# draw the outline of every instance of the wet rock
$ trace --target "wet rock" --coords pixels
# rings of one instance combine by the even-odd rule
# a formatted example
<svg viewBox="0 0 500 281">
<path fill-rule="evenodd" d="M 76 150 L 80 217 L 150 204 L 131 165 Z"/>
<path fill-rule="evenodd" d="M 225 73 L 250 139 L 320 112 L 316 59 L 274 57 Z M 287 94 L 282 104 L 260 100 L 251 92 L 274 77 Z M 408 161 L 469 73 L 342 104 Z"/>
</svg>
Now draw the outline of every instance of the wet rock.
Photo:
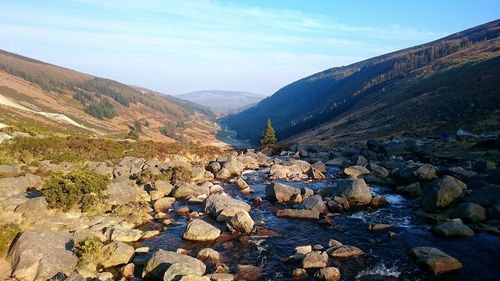
<svg viewBox="0 0 500 281">
<path fill-rule="evenodd" d="M 371 174 L 370 173 L 370 171 L 366 168 L 362 166 L 349 166 L 351 167 L 344 168 L 343 173 L 348 176 L 352 178 L 357 178 L 363 175 Z"/>
<path fill-rule="evenodd" d="M 218 221 L 227 220 L 235 215 L 239 210 L 243 210 L 249 212 L 251 208 L 248 204 L 242 201 L 226 196 L 218 194 L 213 194 L 208 197 L 203 203 L 203 208 L 205 213 L 212 216 L 217 218 Z"/>
<path fill-rule="evenodd" d="M 13 244 L 9 252 L 12 268 L 12 277 L 22 280 L 32 281 L 33 280 L 45 280 L 53 276 L 59 272 L 69 275 L 75 269 L 78 259 L 71 250 L 73 243 L 71 234 L 66 231 L 53 231 L 39 230 L 37 231 L 29 231 L 23 232 Z"/>
<path fill-rule="evenodd" d="M 432 212 L 439 208 L 444 208 L 450 205 L 455 202 L 459 199 L 462 198 L 467 188 L 467 186 L 462 182 L 450 176 L 445 176 L 435 180 L 426 186 L 423 191 L 422 202 L 421 204 L 425 211 Z"/>
<path fill-rule="evenodd" d="M 312 246 L 310 245 L 306 245 L 304 246 L 299 246 L 295 247 L 295 251 L 293 256 L 291 257 L 295 260 L 302 260 L 305 256 L 308 253 L 312 252 Z"/>
<path fill-rule="evenodd" d="M 308 278 L 308 275 L 306 270 L 302 268 L 297 268 L 293 270 L 292 275 L 292 280 L 294 281 L 299 280 L 303 280 Z"/>
<path fill-rule="evenodd" d="M 162 198 L 161 198 L 156 201 L 155 202 L 153 206 L 154 210 L 158 212 L 167 210 L 171 208 L 172 208 L 176 201 L 177 200 L 173 197 L 164 197 Z"/>
<path fill-rule="evenodd" d="M 104 268 L 114 267 L 119 265 L 126 264 L 131 260 L 135 252 L 134 247 L 119 241 L 115 241 L 110 243 L 111 244 L 105 245 L 102 249 L 103 253 L 103 257 L 100 263 Z"/>
<path fill-rule="evenodd" d="M 358 155 L 356 158 L 355 156 L 354 163 L 356 166 L 360 166 L 364 167 L 368 164 L 368 160 L 363 156 L 362 155 Z"/>
<path fill-rule="evenodd" d="M 170 251 L 159 250 L 155 253 L 150 258 L 145 265 L 143 270 L 142 277 L 149 280 L 157 280 L 162 278 L 166 270 L 172 265 L 177 263 L 188 264 L 192 270 L 193 268 L 197 274 L 201 276 L 205 273 L 206 268 L 205 264 L 201 261 L 195 258 L 185 255 Z"/>
<path fill-rule="evenodd" d="M 460 221 L 454 220 L 450 220 L 448 221 L 440 222 L 434 227 L 434 231 L 438 234 L 440 235 L 449 237 L 450 236 L 472 236 L 474 235 L 474 231 Z"/>
<path fill-rule="evenodd" d="M 328 247 L 335 248 L 342 246 L 344 245 L 340 242 L 334 239 L 330 239 L 328 243 Z"/>
<path fill-rule="evenodd" d="M 376 231 L 385 230 L 393 227 L 392 226 L 391 224 L 369 224 L 368 229 L 371 231 Z"/>
<path fill-rule="evenodd" d="M 278 202 L 286 202 L 290 201 L 292 196 L 301 194 L 301 189 L 297 188 L 287 185 L 280 183 L 272 183 L 266 186 L 266 197 L 269 201 Z"/>
<path fill-rule="evenodd" d="M 159 235 L 160 233 L 160 231 L 158 230 L 148 230 L 150 231 L 145 231 L 142 236 L 141 239 L 150 239 Z"/>
<path fill-rule="evenodd" d="M 500 185 L 488 185 L 483 187 L 475 189 L 465 198 L 465 202 L 475 203 L 480 205 L 484 207 L 489 207 L 494 205 L 500 202 Z"/>
<path fill-rule="evenodd" d="M 278 210 L 276 216 L 277 214 L 277 217 L 291 218 L 304 219 L 319 219 L 320 212 L 314 210 L 296 209 L 284 209 L 282 210 Z"/>
<path fill-rule="evenodd" d="M 380 195 L 375 195 L 377 196 L 372 197 L 370 204 L 373 207 L 385 207 L 389 205 L 389 203 L 385 198 Z"/>
<path fill-rule="evenodd" d="M 409 196 L 414 197 L 418 197 L 422 195 L 422 191 L 421 186 L 419 182 L 415 182 L 405 186 L 399 186 L 396 188 L 398 193 Z"/>
<path fill-rule="evenodd" d="M 462 264 L 456 259 L 436 248 L 428 247 L 418 247 L 411 249 L 411 254 L 416 258 L 418 262 L 423 264 L 435 274 L 435 275 L 457 270 L 461 268 Z"/>
<path fill-rule="evenodd" d="M 291 166 L 295 165 L 301 168 L 302 173 L 306 173 L 310 170 L 311 166 L 311 164 L 306 161 L 300 160 L 291 159 L 291 160 L 286 161 L 285 164 L 287 166 Z"/>
<path fill-rule="evenodd" d="M 436 173 L 436 169 L 431 165 L 427 164 L 411 164 L 394 174 L 395 179 L 398 184 L 406 184 L 418 181 L 423 182 L 432 180 L 437 177 Z"/>
<path fill-rule="evenodd" d="M 240 210 L 230 219 L 229 223 L 228 223 L 231 229 L 233 229 L 238 232 L 243 233 L 248 233 L 252 232 L 254 226 L 254 222 L 249 213 L 244 210 Z"/>
<path fill-rule="evenodd" d="M 331 197 L 336 196 L 345 197 L 348 201 L 350 205 L 360 206 L 361 205 L 366 205 L 370 203 L 372 198 L 370 190 L 363 179 L 350 179 L 346 180 L 338 180 L 335 185 L 326 187 L 320 190 L 319 194 L 323 196 L 329 196 Z"/>
<path fill-rule="evenodd" d="M 473 203 L 461 203 L 454 207 L 452 213 L 454 217 L 458 217 L 462 219 L 467 222 L 477 223 L 485 220 L 486 218 L 486 209 L 483 207 L 477 204 Z"/>
<path fill-rule="evenodd" d="M 175 263 L 168 267 L 168 268 L 165 272 L 163 277 L 163 281 L 167 281 L 182 280 L 186 276 L 195 276 L 199 277 L 203 275 L 198 269 L 194 267 L 189 263 L 178 262 L 180 263 Z"/>
<path fill-rule="evenodd" d="M 348 258 L 357 257 L 365 254 L 364 253 L 363 251 L 357 247 L 348 245 L 343 245 L 336 248 L 331 252 L 331 256 L 335 258 Z"/>
<path fill-rule="evenodd" d="M 249 188 L 249 185 L 240 177 L 236 179 L 236 183 L 240 190 L 243 190 Z"/>
<path fill-rule="evenodd" d="M 258 280 L 261 278 L 262 270 L 261 268 L 256 266 L 250 265 L 238 265 L 238 270 L 237 272 L 238 280 L 246 280 L 251 281 Z"/>
<path fill-rule="evenodd" d="M 326 267 L 319 270 L 315 273 L 314 277 L 319 280 L 332 281 L 336 281 L 340 280 L 340 272 L 338 268 L 334 267 Z"/>
<path fill-rule="evenodd" d="M 311 167 L 307 173 L 308 177 L 315 180 L 323 180 L 325 179 L 325 175 L 319 170 L 313 167 Z"/>
<path fill-rule="evenodd" d="M 313 195 L 308 197 L 302 201 L 300 207 L 304 209 L 312 210 L 317 211 L 320 213 L 327 213 L 328 209 L 321 196 L 319 195 Z"/>
<path fill-rule="evenodd" d="M 200 219 L 195 219 L 187 225 L 186 229 L 183 235 L 183 239 L 194 241 L 209 241 L 217 239 L 220 236 L 221 232 L 219 229 L 209 223 L 204 221 Z"/>
<path fill-rule="evenodd" d="M 328 259 L 328 255 L 324 252 L 323 253 L 317 252 L 310 252 L 308 253 L 307 253 L 302 261 L 302 268 L 306 269 L 313 268 L 323 268 L 327 266 Z"/>
<path fill-rule="evenodd" d="M 220 260 L 220 253 L 210 248 L 203 248 L 205 249 L 200 250 L 197 255 L 197 258 L 202 261 L 206 264 L 215 264 L 219 262 Z"/>
</svg>

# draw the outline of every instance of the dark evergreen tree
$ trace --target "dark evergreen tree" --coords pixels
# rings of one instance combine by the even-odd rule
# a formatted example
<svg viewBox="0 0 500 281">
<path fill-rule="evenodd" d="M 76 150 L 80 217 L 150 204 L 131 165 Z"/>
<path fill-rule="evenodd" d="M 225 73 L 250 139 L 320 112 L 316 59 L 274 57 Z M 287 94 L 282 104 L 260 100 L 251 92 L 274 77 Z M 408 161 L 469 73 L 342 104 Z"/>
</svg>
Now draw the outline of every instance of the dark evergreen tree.
<svg viewBox="0 0 500 281">
<path fill-rule="evenodd" d="M 275 131 L 273 127 L 272 128 L 271 120 L 272 119 L 268 118 L 266 127 L 261 138 L 260 137 L 260 142 L 262 146 L 266 146 L 276 144 L 277 140 Z"/>
</svg>

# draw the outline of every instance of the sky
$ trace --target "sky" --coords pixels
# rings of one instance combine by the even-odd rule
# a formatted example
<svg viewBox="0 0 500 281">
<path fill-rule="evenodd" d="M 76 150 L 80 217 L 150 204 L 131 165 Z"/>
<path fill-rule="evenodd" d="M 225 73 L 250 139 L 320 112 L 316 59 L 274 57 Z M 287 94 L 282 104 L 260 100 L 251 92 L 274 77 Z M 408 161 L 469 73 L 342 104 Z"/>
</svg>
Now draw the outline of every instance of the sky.
<svg viewBox="0 0 500 281">
<path fill-rule="evenodd" d="M 333 0 L 279 0 L 229 1 L 187 0 L 169 1 L 151 0 L 135 1 L 113 0 L 48 0 L 42 1 L 0 0 L 0 49 L 16 53 L 83 72 L 133 85 L 141 86 L 167 94 L 179 94 L 200 90 L 228 90 L 252 92 L 268 96 L 291 82 L 329 68 L 349 64 L 389 52 L 427 42 L 499 18 L 500 14 L 500 0 L 421 0 L 417 1 L 389 0 L 368 1 L 352 0 L 347 1 Z"/>
</svg>

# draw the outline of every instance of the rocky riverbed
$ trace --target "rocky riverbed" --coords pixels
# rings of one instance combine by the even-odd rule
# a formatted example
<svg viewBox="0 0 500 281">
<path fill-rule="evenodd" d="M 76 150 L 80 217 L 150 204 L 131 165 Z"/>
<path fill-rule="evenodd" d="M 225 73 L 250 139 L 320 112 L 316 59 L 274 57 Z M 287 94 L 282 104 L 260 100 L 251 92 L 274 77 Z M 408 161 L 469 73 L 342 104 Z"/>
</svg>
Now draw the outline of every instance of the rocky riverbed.
<svg viewBox="0 0 500 281">
<path fill-rule="evenodd" d="M 104 163 L 90 163 L 90 168 L 114 179 L 109 187 L 107 201 L 114 206 L 136 206 L 131 217 L 115 212 L 100 214 L 59 213 L 48 208 L 46 202 L 36 191 L 43 181 L 41 177 L 32 174 L 41 167 L 1 166 L 3 173 L 13 175 L 0 179 L 2 194 L 2 222 L 30 223 L 11 245 L 8 257 L 12 266 L 11 277 L 26 280 L 80 280 L 84 278 L 113 279 L 188 280 L 428 280 L 496 280 L 500 272 L 497 265 L 500 258 L 500 189 L 498 185 L 497 150 L 481 146 L 464 155 L 464 143 L 440 143 L 428 140 L 417 141 L 371 140 L 327 149 L 311 146 L 295 146 L 276 155 L 251 150 L 240 153 L 229 153 L 203 164 L 175 159 L 161 161 L 127 157 L 114 167 Z M 161 174 L 164 168 L 183 165 L 194 171 L 192 182 L 169 183 L 163 180 L 137 181 L 137 174 Z M 90 238 L 104 244 L 99 260 L 83 262 L 73 246 Z M 68 164 L 41 163 L 46 169 L 55 170 L 81 168 Z"/>
</svg>

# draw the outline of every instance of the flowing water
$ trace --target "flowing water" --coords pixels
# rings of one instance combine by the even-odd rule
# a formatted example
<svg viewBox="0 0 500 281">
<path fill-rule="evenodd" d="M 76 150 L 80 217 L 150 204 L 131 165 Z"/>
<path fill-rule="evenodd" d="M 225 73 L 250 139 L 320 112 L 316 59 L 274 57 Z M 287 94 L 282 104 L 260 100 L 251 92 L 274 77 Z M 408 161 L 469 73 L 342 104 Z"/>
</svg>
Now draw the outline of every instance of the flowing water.
<svg viewBox="0 0 500 281">
<path fill-rule="evenodd" d="M 159 236 L 153 239 L 144 241 L 143 245 L 151 247 L 152 252 L 161 249 L 174 251 L 179 248 L 190 250 L 193 256 L 202 248 L 210 247 L 220 252 L 224 263 L 231 268 L 231 272 L 236 272 L 237 264 L 248 264 L 260 266 L 263 271 L 262 280 L 291 280 L 292 270 L 300 266 L 300 262 L 285 262 L 282 258 L 292 255 L 296 246 L 320 244 L 327 248 L 329 239 L 335 239 L 347 245 L 351 245 L 361 248 L 366 254 L 359 258 L 340 260 L 330 259 L 330 265 L 340 269 L 343 280 L 500 280 L 500 238 L 480 231 L 475 236 L 466 238 L 442 238 L 432 234 L 430 225 L 424 220 L 414 215 L 417 208 L 416 202 L 393 193 L 390 189 L 380 186 L 371 186 L 373 194 L 381 194 L 391 203 L 389 207 L 376 209 L 360 209 L 334 215 L 332 224 L 321 224 L 317 221 L 280 218 L 275 217 L 276 210 L 287 206 L 264 201 L 260 206 L 253 206 L 250 213 L 258 227 L 276 232 L 280 236 L 269 235 L 262 231 L 246 236 L 225 235 L 215 242 L 205 243 L 184 241 L 181 237 L 187 222 L 187 217 L 172 214 L 175 223 Z M 464 267 L 460 270 L 437 278 L 418 266 L 408 254 L 411 247 L 430 246 L 438 248 L 461 261 Z M 224 183 L 225 192 L 235 198 L 251 203 L 258 196 L 265 198 L 266 175 L 267 170 L 247 171 L 242 176 L 256 192 L 248 196 L 242 195 L 234 184 Z M 335 167 L 327 170 L 327 182 L 309 182 L 287 183 L 296 187 L 305 186 L 316 190 L 334 181 L 338 171 Z M 368 223 L 384 223 L 393 225 L 392 229 L 373 232 L 368 230 Z M 224 230 L 224 226 L 208 218 L 206 219 Z M 200 205 L 189 205 L 192 210 L 200 211 Z M 177 205 L 187 205 L 181 200 Z M 313 276 L 315 270 L 311 270 L 309 276 Z"/>
</svg>

